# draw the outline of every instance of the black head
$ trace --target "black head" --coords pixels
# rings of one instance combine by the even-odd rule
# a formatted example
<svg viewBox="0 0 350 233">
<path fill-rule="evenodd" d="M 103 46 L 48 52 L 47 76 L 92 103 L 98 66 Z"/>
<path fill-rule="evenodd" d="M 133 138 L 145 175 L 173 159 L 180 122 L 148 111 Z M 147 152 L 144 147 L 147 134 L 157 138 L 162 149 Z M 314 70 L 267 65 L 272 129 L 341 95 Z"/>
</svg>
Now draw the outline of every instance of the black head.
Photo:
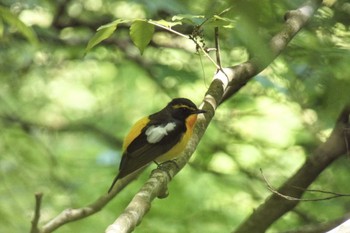
<svg viewBox="0 0 350 233">
<path fill-rule="evenodd" d="M 189 116 L 193 114 L 196 114 L 205 113 L 206 111 L 198 109 L 196 105 L 190 100 L 185 98 L 176 98 L 167 104 L 166 108 L 173 117 L 182 120 L 184 120 Z"/>
</svg>

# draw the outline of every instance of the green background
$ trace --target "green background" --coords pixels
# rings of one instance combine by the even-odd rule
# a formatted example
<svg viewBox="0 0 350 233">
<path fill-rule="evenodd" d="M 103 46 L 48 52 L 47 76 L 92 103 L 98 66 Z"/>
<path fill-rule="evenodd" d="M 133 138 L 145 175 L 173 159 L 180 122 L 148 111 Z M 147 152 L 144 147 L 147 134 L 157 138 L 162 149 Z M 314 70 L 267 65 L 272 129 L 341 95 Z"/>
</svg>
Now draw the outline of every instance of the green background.
<svg viewBox="0 0 350 233">
<path fill-rule="evenodd" d="M 142 55 L 130 40 L 128 24 L 119 25 L 117 31 L 108 39 L 95 47 L 85 55 L 85 48 L 98 27 L 119 18 L 128 19 L 144 18 L 170 20 L 172 16 L 182 14 L 212 16 L 232 6 L 232 10 L 224 16 L 232 20 L 232 27 L 220 27 L 220 40 L 223 66 L 235 65 L 245 61 L 256 52 L 265 48 L 270 38 L 283 27 L 283 14 L 299 6 L 303 1 L 212 1 L 208 0 L 182 1 L 113 1 L 103 0 L 39 1 L 2 1 L 0 25 L 0 232 L 29 232 L 34 209 L 34 193 L 44 192 L 41 213 L 40 225 L 44 224 L 65 209 L 85 206 L 105 194 L 117 171 L 121 153 L 121 143 L 129 128 L 139 118 L 159 110 L 175 97 L 188 97 L 199 105 L 209 85 L 216 67 L 206 58 L 198 54 L 192 41 L 156 28 L 152 41 Z M 169 185 L 169 198 L 154 201 L 151 210 L 134 232 L 231 232 L 270 195 L 260 173 L 260 167 L 270 183 L 276 188 L 292 175 L 317 146 L 326 140 L 343 105 L 350 100 L 350 60 L 349 3 L 328 1 L 272 64 L 252 80 L 236 95 L 221 105 L 190 162 Z M 320 202 L 303 202 L 273 225 L 268 232 L 281 232 L 309 224 L 323 222 L 338 218 L 349 212 L 349 198 L 339 198 Z M 98 213 L 85 219 L 65 225 L 55 232 L 102 232 L 124 209 L 155 167 L 151 165 L 145 172 Z M 324 171 L 310 188 L 350 194 L 348 182 L 349 158 L 344 156 Z M 213 26 L 205 25 L 201 34 L 207 47 L 213 47 Z M 187 24 L 173 28 L 185 34 L 192 33 L 193 25 Z M 320 198 L 321 194 L 306 193 L 305 198 Z M 22 29 L 16 20 L 21 20 L 26 25 Z M 194 18 L 199 25 L 204 19 Z M 7 14 L 13 15 L 14 19 L 5 18 Z"/>
</svg>

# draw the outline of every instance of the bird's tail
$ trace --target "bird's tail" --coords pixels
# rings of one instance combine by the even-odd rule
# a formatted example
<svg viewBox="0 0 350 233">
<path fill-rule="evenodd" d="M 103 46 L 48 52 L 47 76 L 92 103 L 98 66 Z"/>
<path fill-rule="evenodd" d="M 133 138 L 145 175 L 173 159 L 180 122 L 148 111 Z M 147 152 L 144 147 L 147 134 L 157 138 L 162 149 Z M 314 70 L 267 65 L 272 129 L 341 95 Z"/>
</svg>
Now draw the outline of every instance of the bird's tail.
<svg viewBox="0 0 350 233">
<path fill-rule="evenodd" d="M 108 191 L 109 194 L 112 190 L 115 184 L 119 179 L 120 178 L 120 174 L 118 174 L 114 179 Z"/>
</svg>

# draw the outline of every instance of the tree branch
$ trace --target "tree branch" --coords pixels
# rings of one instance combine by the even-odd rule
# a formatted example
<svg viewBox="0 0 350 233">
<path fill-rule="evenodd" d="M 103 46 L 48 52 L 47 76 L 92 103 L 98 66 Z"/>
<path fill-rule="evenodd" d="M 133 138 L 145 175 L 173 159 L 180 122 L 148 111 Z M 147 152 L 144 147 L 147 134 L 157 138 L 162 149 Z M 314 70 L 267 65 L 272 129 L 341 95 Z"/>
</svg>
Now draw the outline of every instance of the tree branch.
<svg viewBox="0 0 350 233">
<path fill-rule="evenodd" d="M 205 96 L 202 108 L 208 112 L 203 116 L 199 116 L 193 135 L 183 154 L 175 160 L 178 166 L 173 166 L 173 163 L 168 163 L 166 169 L 156 170 L 152 173 L 150 178 L 135 196 L 122 214 L 105 231 L 109 233 L 116 233 L 131 232 L 141 221 L 150 208 L 151 204 L 155 197 L 163 197 L 167 192 L 167 186 L 170 181 L 185 165 L 195 150 L 200 140 L 213 117 L 216 109 L 220 103 L 234 94 L 242 87 L 255 75 L 267 66 L 286 47 L 288 43 L 300 29 L 304 26 L 306 22 L 321 3 L 321 0 L 308 1 L 309 2 L 298 9 L 299 10 L 289 12 L 286 16 L 286 22 L 283 30 L 271 39 L 271 53 L 267 59 L 259 54 L 257 54 L 249 61 L 237 66 L 229 68 L 224 68 L 217 71 L 209 88 Z M 243 231 L 246 232 L 255 232 L 253 231 Z"/>
<path fill-rule="evenodd" d="M 287 200 L 292 201 L 322 201 L 340 197 L 350 197 L 350 194 L 345 194 L 328 191 L 322 190 L 308 189 L 304 189 L 297 187 L 293 187 L 296 189 L 303 190 L 301 191 L 308 192 L 313 192 L 325 194 L 328 194 L 328 196 L 321 198 L 298 198 L 291 196 L 283 194 L 274 189 L 268 181 L 263 173 L 262 169 L 260 169 L 260 171 L 266 184 L 268 189 L 273 193 Z"/>
<path fill-rule="evenodd" d="M 330 231 L 326 232 L 329 233 L 346 233 L 350 232 L 350 219 L 346 219 L 348 220 L 344 222 L 335 228 Z"/>
<path fill-rule="evenodd" d="M 33 219 L 32 221 L 32 225 L 30 233 L 37 233 L 39 232 L 38 225 L 40 217 L 40 215 L 41 203 L 43 194 L 41 193 L 36 193 L 35 196 L 35 207 Z"/>
<path fill-rule="evenodd" d="M 322 3 L 322 0 L 309 0 L 304 4 L 296 10 L 289 11 L 285 15 L 285 22 L 282 30 L 273 37 L 270 41 L 270 50 L 264 49 L 260 50 L 266 52 L 263 54 L 254 54 L 253 58 L 246 62 L 237 66 L 231 67 L 233 75 L 230 78 L 229 88 L 227 88 L 223 97 L 221 103 L 228 99 L 247 83 L 249 80 L 268 66 L 286 47 L 290 41 L 305 25 L 309 19 Z"/>
<path fill-rule="evenodd" d="M 125 178 L 120 182 L 116 184 L 114 189 L 108 194 L 106 194 L 100 197 L 95 201 L 87 206 L 75 209 L 67 209 L 63 211 L 37 231 L 39 233 L 47 233 L 52 232 L 67 223 L 85 218 L 99 211 L 122 190 L 143 171 L 141 170 Z"/>
<path fill-rule="evenodd" d="M 305 162 L 298 171 L 283 184 L 276 192 L 286 194 L 294 198 L 294 201 L 290 201 L 274 193 L 250 216 L 233 232 L 237 233 L 253 232 L 260 233 L 265 232 L 269 226 L 284 214 L 291 210 L 299 203 L 299 199 L 303 194 L 308 186 L 317 178 L 319 174 L 335 160 L 346 153 L 347 150 L 344 139 L 344 132 L 350 125 L 350 105 L 347 105 L 343 110 L 339 116 L 336 124 L 329 138 L 321 145 L 314 152 Z M 350 135 L 347 135 L 346 141 L 350 141 Z M 300 187 L 297 189 L 294 187 Z"/>
<path fill-rule="evenodd" d="M 165 197 L 167 194 L 167 186 L 170 181 L 185 165 L 196 148 L 200 140 L 214 115 L 216 109 L 218 105 L 238 91 L 242 87 L 255 75 L 263 69 L 285 48 L 287 44 L 297 32 L 301 29 L 317 7 L 321 1 L 310 1 L 310 5 L 316 5 L 312 7 L 302 7 L 298 10 L 286 15 L 287 19 L 284 29 L 271 40 L 271 54 L 265 55 L 256 54 L 252 59 L 238 66 L 222 69 L 217 72 L 204 98 L 203 109 L 208 111 L 205 115 L 199 117 L 196 126 L 193 136 L 182 156 L 176 159 L 177 167 L 172 163 L 167 163 L 164 170 L 157 169 L 153 172 L 150 178 L 136 195 L 122 215 L 112 225 L 108 227 L 107 232 L 116 232 L 116 228 L 121 232 L 130 232 L 139 223 L 150 208 L 151 204 L 155 197 Z M 111 194 L 103 196 L 91 204 L 85 207 L 77 209 L 67 209 L 44 226 L 39 232 L 51 232 L 65 224 L 91 215 L 102 209 L 113 197 L 118 192 L 129 182 L 126 178 L 115 188 Z M 130 179 L 134 177 L 130 176 Z"/>
</svg>

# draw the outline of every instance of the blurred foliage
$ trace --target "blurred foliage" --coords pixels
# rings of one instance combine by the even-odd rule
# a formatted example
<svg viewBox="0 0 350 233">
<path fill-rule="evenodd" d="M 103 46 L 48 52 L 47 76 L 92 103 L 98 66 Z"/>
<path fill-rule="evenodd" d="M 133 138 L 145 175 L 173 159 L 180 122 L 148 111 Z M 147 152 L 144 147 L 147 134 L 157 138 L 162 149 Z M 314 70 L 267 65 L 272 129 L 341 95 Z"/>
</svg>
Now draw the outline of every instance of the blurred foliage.
<svg viewBox="0 0 350 233">
<path fill-rule="evenodd" d="M 118 32 L 92 49 L 84 56 L 85 48 L 98 27 L 118 19 L 132 19 L 143 18 L 169 21 L 175 15 L 203 15 L 210 17 L 232 7 L 223 17 L 232 20 L 232 27 L 220 29 L 223 66 L 239 64 L 266 46 L 270 37 L 281 28 L 284 14 L 304 1 L 257 1 L 169 0 L 144 1 L 74 0 L 46 1 L 42 0 L 16 1 L 2 0 L 0 23 L 0 160 L 0 224 L 2 232 L 28 232 L 34 208 L 34 192 L 44 192 L 41 223 L 45 223 L 66 208 L 84 206 L 106 192 L 116 173 L 121 154 L 120 147 L 123 137 L 131 125 L 140 117 L 160 109 L 173 97 L 183 96 L 199 103 L 207 88 L 215 68 L 207 59 L 195 52 L 195 43 L 156 28 L 151 44 L 144 51 L 142 57 L 129 38 L 129 25 L 118 24 Z M 263 169 L 265 175 L 275 188 L 293 174 L 319 143 L 326 139 L 342 106 L 349 101 L 350 79 L 350 61 L 349 2 L 341 1 L 326 1 L 326 3 L 279 57 L 235 96 L 220 107 L 190 163 L 170 184 L 170 196 L 163 200 L 156 200 L 150 212 L 135 232 L 230 232 L 270 194 L 260 176 L 259 168 Z M 268 232 L 278 232 L 307 224 L 330 220 L 344 215 L 350 208 L 348 200 L 344 198 L 320 202 L 301 203 L 296 209 L 279 220 Z M 124 208 L 149 175 L 150 167 L 139 179 L 128 187 L 102 211 L 84 220 L 67 224 L 56 232 L 102 232 Z M 342 158 L 326 170 L 311 187 L 314 188 L 350 194 L 348 183 L 348 158 Z M 202 31 L 206 46 L 214 47 L 213 28 L 209 25 Z M 194 26 L 184 24 L 173 27 L 182 33 L 190 34 Z"/>
</svg>

